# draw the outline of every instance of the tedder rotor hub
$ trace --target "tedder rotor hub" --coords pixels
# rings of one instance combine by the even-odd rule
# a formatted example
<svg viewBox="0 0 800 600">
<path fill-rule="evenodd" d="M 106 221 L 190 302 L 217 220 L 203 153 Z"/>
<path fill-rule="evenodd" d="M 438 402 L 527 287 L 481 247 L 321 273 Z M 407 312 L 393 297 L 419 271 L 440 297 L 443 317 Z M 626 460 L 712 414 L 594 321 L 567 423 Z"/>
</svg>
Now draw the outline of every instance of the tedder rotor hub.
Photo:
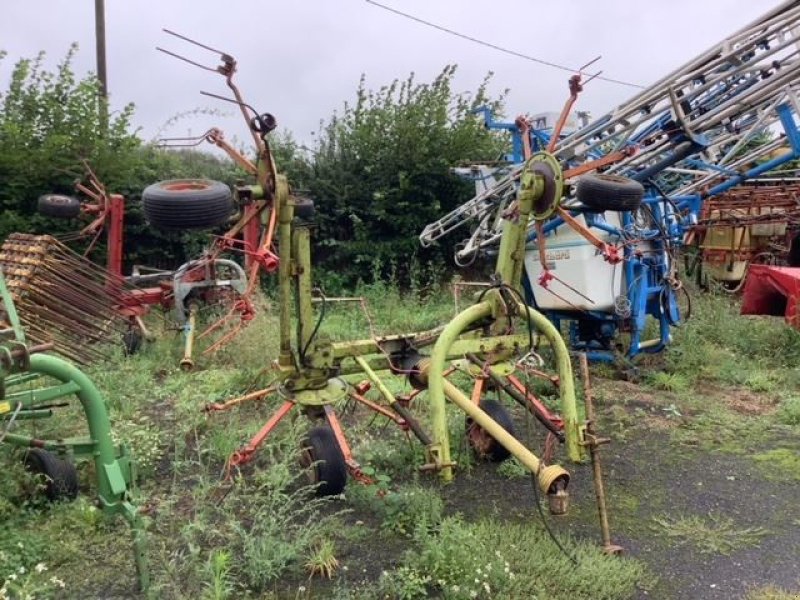
<svg viewBox="0 0 800 600">
<path fill-rule="evenodd" d="M 563 189 L 563 174 L 559 164 L 551 154 L 537 153 L 530 159 L 526 172 L 538 177 L 541 182 L 542 188 L 541 193 L 534 199 L 531 216 L 534 220 L 541 221 L 548 219 L 555 213 L 561 201 Z"/>
</svg>

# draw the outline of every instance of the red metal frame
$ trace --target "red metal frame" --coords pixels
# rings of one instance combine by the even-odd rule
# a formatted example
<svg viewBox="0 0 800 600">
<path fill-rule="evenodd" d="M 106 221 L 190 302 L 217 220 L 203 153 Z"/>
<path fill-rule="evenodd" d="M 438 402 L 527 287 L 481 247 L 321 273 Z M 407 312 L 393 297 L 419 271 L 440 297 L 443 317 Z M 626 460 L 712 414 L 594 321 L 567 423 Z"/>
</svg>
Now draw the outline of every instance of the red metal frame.
<svg viewBox="0 0 800 600">
<path fill-rule="evenodd" d="M 795 328 L 800 330 L 800 268 L 784 267 L 778 267 L 766 265 L 751 265 L 748 274 L 745 285 L 741 310 L 741 314 L 748 315 L 765 315 L 784 316 L 786 322 Z"/>
</svg>

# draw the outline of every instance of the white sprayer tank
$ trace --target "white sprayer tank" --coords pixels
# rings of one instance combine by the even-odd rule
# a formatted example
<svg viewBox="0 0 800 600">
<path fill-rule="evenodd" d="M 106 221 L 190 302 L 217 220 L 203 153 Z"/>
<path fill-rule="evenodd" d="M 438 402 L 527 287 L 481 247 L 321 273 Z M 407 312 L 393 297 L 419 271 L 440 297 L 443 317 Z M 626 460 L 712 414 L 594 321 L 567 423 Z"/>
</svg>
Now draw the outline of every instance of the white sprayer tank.
<svg viewBox="0 0 800 600">
<path fill-rule="evenodd" d="M 547 290 L 538 282 L 543 270 L 539 255 L 538 240 L 528 244 L 525 256 L 525 267 L 537 307 L 542 310 L 589 310 L 614 313 L 615 299 L 621 295 L 624 281 L 623 262 L 613 265 L 606 261 L 600 251 L 572 228 L 564 224 L 545 236 L 545 255 L 548 268 L 555 278 L 547 282 Z M 605 242 L 612 244 L 618 242 L 618 238 L 596 228 L 591 228 L 592 233 Z M 608 224 L 614 227 L 621 227 L 620 213 L 606 212 L 604 216 Z M 575 217 L 583 226 L 587 225 L 582 214 Z M 565 286 L 562 281 L 570 286 Z"/>
</svg>

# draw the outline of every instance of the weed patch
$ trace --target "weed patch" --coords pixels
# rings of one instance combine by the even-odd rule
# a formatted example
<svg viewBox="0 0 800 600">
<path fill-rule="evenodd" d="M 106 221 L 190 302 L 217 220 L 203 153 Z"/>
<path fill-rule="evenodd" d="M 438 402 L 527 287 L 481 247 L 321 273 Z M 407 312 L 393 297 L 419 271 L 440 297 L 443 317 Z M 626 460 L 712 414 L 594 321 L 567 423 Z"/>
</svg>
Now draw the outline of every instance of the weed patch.
<svg viewBox="0 0 800 600">
<path fill-rule="evenodd" d="M 701 554 L 714 554 L 731 555 L 734 551 L 751 546 L 758 546 L 763 538 L 770 533 L 766 529 L 759 527 L 738 527 L 731 518 L 710 514 L 706 517 L 694 515 L 683 517 L 654 517 L 655 529 L 659 535 L 664 535 L 679 545 L 694 545 Z"/>
<path fill-rule="evenodd" d="M 408 552 L 399 568 L 386 574 L 381 582 L 382 591 L 392 597 L 413 599 L 426 597 L 432 593 L 454 600 L 481 598 L 522 598 L 555 600 L 578 599 L 611 600 L 631 597 L 637 585 L 652 581 L 641 564 L 634 560 L 607 557 L 597 548 L 565 536 L 561 539 L 570 555 L 577 559 L 577 566 L 556 548 L 545 532 L 535 526 L 506 523 L 490 520 L 468 523 L 456 517 L 445 518 L 438 530 L 433 532 L 418 530 L 415 536 L 416 548 Z"/>
<path fill-rule="evenodd" d="M 777 480 L 791 480 L 800 481 L 800 454 L 797 449 L 781 448 L 776 448 L 764 452 L 753 455 L 753 459 L 758 463 L 762 465 L 762 469 L 767 478 Z"/>
</svg>

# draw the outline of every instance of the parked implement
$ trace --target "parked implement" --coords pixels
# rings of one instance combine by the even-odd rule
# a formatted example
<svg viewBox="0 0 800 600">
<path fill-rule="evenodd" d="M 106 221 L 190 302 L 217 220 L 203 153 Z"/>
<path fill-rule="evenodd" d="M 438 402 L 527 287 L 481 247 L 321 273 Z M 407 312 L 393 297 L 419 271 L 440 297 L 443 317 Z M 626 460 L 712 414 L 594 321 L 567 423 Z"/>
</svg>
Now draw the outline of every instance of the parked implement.
<svg viewBox="0 0 800 600">
<path fill-rule="evenodd" d="M 194 365 L 193 352 L 197 338 L 207 342 L 202 354 L 210 355 L 230 342 L 256 315 L 252 299 L 261 267 L 268 273 L 277 270 L 277 259 L 271 249 L 271 242 L 262 238 L 261 207 L 247 201 L 235 208 L 230 188 L 220 182 L 198 179 L 160 181 L 147 187 L 142 194 L 145 215 L 151 225 L 164 230 L 208 229 L 228 223 L 237 207 L 241 217 L 221 236 L 214 237 L 205 253 L 172 271 L 155 271 L 135 266 L 130 276 L 123 276 L 125 197 L 109 192 L 87 164 L 85 181 L 75 187 L 87 200 L 53 194 L 40 197 L 39 210 L 50 216 L 73 217 L 82 214 L 92 217 L 92 221 L 80 231 L 61 237 L 66 240 L 90 239 L 82 258 L 51 237 L 14 234 L 7 240 L 1 260 L 16 273 L 28 274 L 23 282 L 25 290 L 37 290 L 36 302 L 29 294 L 19 307 L 25 324 L 56 342 L 55 350 L 73 360 L 88 362 L 103 353 L 102 345 L 93 342 L 118 342 L 121 336 L 128 354 L 137 350 L 147 333 L 142 317 L 154 306 L 173 311 L 174 319 L 185 334 L 181 367 L 189 371 Z M 73 321 L 45 308 L 56 304 L 93 308 L 100 301 L 105 311 L 113 307 L 117 318 L 104 314 L 113 326 L 100 326 L 94 317 Z M 205 135 L 227 151 L 243 167 L 257 175 L 256 167 L 225 142 L 221 132 L 216 130 Z M 107 262 L 105 270 L 86 258 L 104 233 L 107 245 Z M 219 315 L 198 332 L 199 313 L 216 311 Z M 244 267 L 223 255 L 232 250 L 245 253 Z M 87 335 L 92 344 L 86 348 Z"/>
<path fill-rule="evenodd" d="M 768 184 L 757 183 L 739 186 L 727 192 L 705 200 L 697 223 L 687 234 L 686 241 L 689 246 L 686 259 L 687 275 L 696 277 L 698 283 L 706 287 L 713 285 L 726 291 L 737 292 L 743 288 L 750 265 L 800 266 L 800 184 L 778 182 Z"/>
<path fill-rule="evenodd" d="M 492 174 L 496 183 L 424 230 L 419 238 L 424 246 L 471 221 L 478 224 L 458 247 L 456 261 L 462 264 L 498 247 L 504 212 L 513 200 L 526 150 L 550 149 L 564 172 L 566 185 L 572 190 L 562 205 L 528 234 L 525 282 L 529 302 L 557 325 L 569 325 L 571 346 L 598 360 L 613 361 L 662 350 L 671 340 L 671 328 L 686 320 L 680 304 L 686 292 L 679 279 L 676 259 L 688 231 L 697 223 L 704 201 L 800 157 L 800 130 L 797 123 L 798 89 L 800 78 L 800 2 L 792 0 L 778 6 L 616 108 L 571 133 L 541 129 L 524 116 L 513 123 L 498 123 L 484 110 L 487 127 L 510 130 L 515 139 L 510 165 Z M 580 73 L 570 80 L 570 98 L 558 123 L 563 123 L 582 86 Z M 615 182 L 616 175 L 634 180 L 643 187 L 637 193 L 631 184 Z M 644 338 L 648 320 L 657 325 L 657 336 Z M 762 144 L 752 143 L 767 131 L 780 132 Z"/>
<path fill-rule="evenodd" d="M 0 270 L 0 400 L 0 442 L 23 448 L 26 468 L 44 477 L 46 496 L 51 500 L 73 500 L 78 492 L 78 477 L 74 464 L 75 460 L 91 460 L 94 464 L 94 480 L 99 508 L 109 516 L 121 515 L 128 521 L 133 533 L 134 552 L 140 588 L 146 591 L 149 581 L 146 551 L 146 537 L 143 524 L 131 497 L 131 487 L 135 479 L 135 465 L 126 447 L 113 444 L 106 402 L 91 380 L 76 367 L 60 358 L 42 353 L 52 348 L 52 344 L 32 345 L 27 344 L 13 301 Z M 52 417 L 57 410 L 76 399 L 81 405 L 89 433 L 83 437 L 43 439 L 15 432 L 15 427 L 28 421 L 39 421 Z"/>
<path fill-rule="evenodd" d="M 522 383 L 513 394 L 542 419 L 565 445 L 568 458 L 575 461 L 582 459 L 584 425 L 578 422 L 572 369 L 566 347 L 558 332 L 544 317 L 524 303 L 520 286 L 526 229 L 532 213 L 541 206 L 559 203 L 562 195 L 562 173 L 552 155 L 542 151 L 531 156 L 522 169 L 514 216 L 505 221 L 494 278 L 479 300 L 443 327 L 430 331 L 378 336 L 348 342 L 329 342 L 320 333 L 326 302 L 323 294 L 320 313 L 314 316 L 310 243 L 313 215 L 310 201 L 292 195 L 286 179 L 275 170 L 269 154 L 268 135 L 275 120 L 267 113 L 259 113 L 244 103 L 230 79 L 237 66 L 232 56 L 221 52 L 222 66 L 205 68 L 225 75 L 259 148 L 259 173 L 268 172 L 257 185 L 236 186 L 235 194 L 240 203 L 245 199 L 269 211 L 262 221 L 277 222 L 279 333 L 279 355 L 272 365 L 270 384 L 263 389 L 206 407 L 210 412 L 229 409 L 245 402 L 280 399 L 280 405 L 254 437 L 228 459 L 229 473 L 250 461 L 281 420 L 297 409 L 316 422 L 303 447 L 303 462 L 311 472 L 321 494 L 339 494 L 346 484 L 345 472 L 363 482 L 370 482 L 353 456 L 336 411 L 349 397 L 413 432 L 426 448 L 424 470 L 438 472 L 445 481 L 453 478 L 455 464 L 452 457 L 447 425 L 446 399 L 454 404 L 468 416 L 473 447 L 492 457 L 516 456 L 536 477 L 538 487 L 550 498 L 552 509 L 563 513 L 569 474 L 558 465 L 547 465 L 508 432 L 505 408 L 482 397 L 489 380 L 515 389 L 514 372 L 530 370 L 531 355 L 540 343 L 547 344 L 556 357 L 561 416 L 544 411 Z M 410 409 L 410 398 L 395 396 L 387 386 L 381 372 L 405 378 L 419 391 L 428 390 L 430 423 L 420 423 Z M 472 394 L 463 393 L 448 377 L 457 371 L 474 380 Z M 367 399 L 365 394 L 370 387 L 379 393 L 379 401 Z"/>
</svg>

